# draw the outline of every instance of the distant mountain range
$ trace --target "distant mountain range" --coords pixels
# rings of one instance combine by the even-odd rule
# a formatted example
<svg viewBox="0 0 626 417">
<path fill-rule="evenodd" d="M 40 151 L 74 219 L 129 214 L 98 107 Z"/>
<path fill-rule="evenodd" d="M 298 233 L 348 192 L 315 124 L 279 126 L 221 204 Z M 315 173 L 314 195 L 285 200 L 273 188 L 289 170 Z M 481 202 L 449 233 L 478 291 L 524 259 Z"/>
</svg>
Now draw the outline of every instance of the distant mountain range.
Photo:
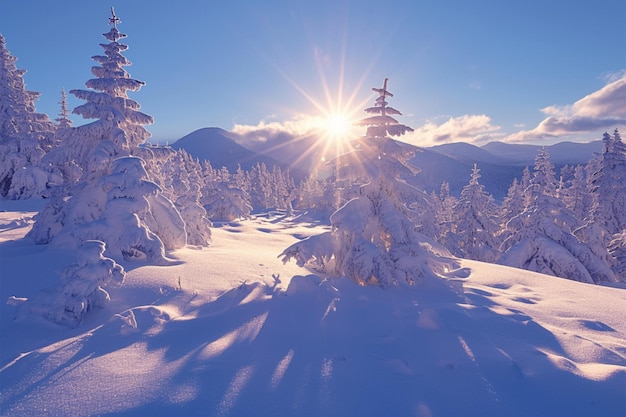
<svg viewBox="0 0 626 417">
<path fill-rule="evenodd" d="M 202 161 L 208 160 L 214 168 L 218 169 L 224 166 L 228 168 L 231 173 L 236 171 L 239 165 L 245 170 L 250 170 L 250 168 L 258 163 L 264 163 L 269 167 L 276 165 L 280 166 L 285 165 L 280 162 L 270 157 L 262 155 L 256 152 L 243 147 L 237 143 L 238 135 L 216 127 L 201 128 L 176 141 L 171 147 L 176 150 L 183 149 L 192 156 Z"/>
<path fill-rule="evenodd" d="M 415 156 L 411 162 L 422 170 L 415 178 L 416 185 L 429 192 L 433 191 L 438 192 L 442 182 L 449 182 L 451 194 L 458 195 L 463 186 L 468 183 L 472 167 L 476 162 L 481 174 L 480 182 L 497 200 L 501 200 L 505 195 L 514 178 L 520 179 L 525 166 L 532 167 L 540 145 L 512 144 L 500 142 L 491 142 L 481 147 L 466 143 L 454 143 L 425 148 L 415 147 Z M 324 145 L 313 136 L 300 137 L 296 140 L 287 136 L 275 138 L 271 141 L 246 142 L 242 136 L 217 128 L 204 128 L 193 132 L 178 140 L 171 146 L 175 149 L 184 149 L 193 156 L 201 160 L 209 160 L 214 168 L 226 167 L 233 173 L 239 165 L 246 170 L 258 163 L 264 163 L 269 167 L 276 165 L 284 170 L 288 169 L 296 179 L 301 179 L 314 169 L 323 167 L 320 162 L 325 151 Z M 564 165 L 586 164 L 595 154 L 602 152 L 602 141 L 595 141 L 588 143 L 563 142 L 546 147 L 557 170 Z"/>
</svg>

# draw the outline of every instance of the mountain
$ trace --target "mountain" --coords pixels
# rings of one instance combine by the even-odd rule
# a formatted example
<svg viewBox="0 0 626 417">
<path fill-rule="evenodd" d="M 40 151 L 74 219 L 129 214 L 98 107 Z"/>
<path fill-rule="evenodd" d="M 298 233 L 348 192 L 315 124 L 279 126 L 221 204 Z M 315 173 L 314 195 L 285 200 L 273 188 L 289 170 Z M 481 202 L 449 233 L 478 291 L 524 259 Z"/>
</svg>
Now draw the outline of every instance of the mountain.
<svg viewBox="0 0 626 417">
<path fill-rule="evenodd" d="M 460 142 L 452 143 L 434 146 L 427 148 L 431 150 L 457 160 L 475 163 L 487 162 L 488 163 L 500 163 L 505 164 L 510 163 L 513 161 L 506 157 L 499 156 L 485 149 L 468 143 Z"/>
<path fill-rule="evenodd" d="M 246 142 L 239 142 L 249 149 L 262 155 L 270 157 L 281 162 L 289 165 L 291 170 L 300 170 L 309 173 L 315 170 L 324 170 L 324 161 L 332 159 L 335 155 L 335 147 L 320 135 L 314 132 L 304 135 L 294 135 L 284 132 L 263 132 L 261 136 L 257 136 L 253 135 L 254 139 L 247 138 Z"/>
<path fill-rule="evenodd" d="M 472 166 L 476 162 L 481 174 L 480 181 L 485 187 L 497 200 L 501 200 L 506 194 L 514 178 L 521 178 L 523 168 L 527 166 L 532 168 L 537 152 L 544 147 L 539 145 L 513 144 L 498 142 L 491 142 L 481 147 L 466 143 L 454 143 L 425 148 L 421 154 L 417 154 L 413 163 L 421 168 L 423 178 L 419 186 L 428 191 L 437 190 L 442 181 L 449 182 L 451 194 L 458 195 L 463 186 L 467 184 Z M 557 173 L 565 165 L 586 164 L 595 154 L 602 152 L 602 140 L 588 143 L 563 142 L 546 146 Z"/>
<path fill-rule="evenodd" d="M 285 168 L 285 164 L 279 162 L 272 158 L 250 150 L 236 143 L 239 135 L 214 127 L 200 129 L 193 132 L 176 141 L 171 147 L 176 150 L 183 149 L 194 157 L 202 161 L 208 160 L 214 168 L 220 169 L 223 165 L 228 168 L 230 172 L 235 172 L 240 164 L 243 170 L 248 170 L 258 163 L 264 163 L 269 167 L 276 165 Z"/>
<path fill-rule="evenodd" d="M 594 153 L 602 153 L 602 140 L 585 143 L 563 142 L 551 145 L 545 147 L 549 151 L 552 162 L 556 165 L 569 165 L 586 164 L 593 157 Z M 516 144 L 511 144 L 497 141 L 488 143 L 480 148 L 490 153 L 495 157 L 507 160 L 515 164 L 532 166 L 534 163 L 534 159 L 539 149 L 545 146 L 538 145 Z"/>
<path fill-rule="evenodd" d="M 492 194 L 496 200 L 500 200 L 506 196 L 508 189 L 514 178 L 521 178 L 523 166 L 487 162 L 488 158 L 481 159 L 468 157 L 464 159 L 457 155 L 453 156 L 446 155 L 430 148 L 418 149 L 414 157 L 410 162 L 421 170 L 415 178 L 415 185 L 428 192 L 438 193 L 442 182 L 449 183 L 451 195 L 459 195 L 462 188 L 468 184 L 473 166 L 476 162 L 481 174 L 480 182 L 488 192 Z M 475 147 L 478 155 L 485 158 L 485 154 L 480 153 L 480 148 Z"/>
<path fill-rule="evenodd" d="M 466 143 L 454 143 L 425 148 L 404 144 L 415 151 L 415 156 L 411 162 L 422 170 L 411 182 L 428 192 L 438 192 L 443 181 L 449 183 L 451 195 L 459 195 L 460 191 L 468 183 L 473 164 L 477 164 L 481 174 L 480 181 L 496 200 L 500 200 L 505 196 L 514 178 L 521 178 L 523 168 L 527 166 L 532 167 L 537 153 L 543 146 L 537 145 L 513 144 L 499 142 L 491 142 L 481 147 Z M 202 160 L 209 160 L 216 169 L 224 165 L 232 172 L 236 170 L 238 165 L 247 170 L 258 162 L 264 163 L 269 167 L 276 165 L 285 170 L 289 169 L 295 179 L 302 179 L 315 169 L 323 169 L 322 159 L 330 160 L 328 143 L 314 134 L 296 137 L 283 133 L 270 135 L 264 140 L 257 138 L 253 140 L 219 128 L 212 127 L 200 129 L 178 140 L 171 146 L 175 149 L 184 149 L 193 156 Z M 595 154 L 602 151 L 602 141 L 595 141 L 588 143 L 563 142 L 545 147 L 549 151 L 557 173 L 562 166 L 567 165 L 586 164 Z"/>
</svg>

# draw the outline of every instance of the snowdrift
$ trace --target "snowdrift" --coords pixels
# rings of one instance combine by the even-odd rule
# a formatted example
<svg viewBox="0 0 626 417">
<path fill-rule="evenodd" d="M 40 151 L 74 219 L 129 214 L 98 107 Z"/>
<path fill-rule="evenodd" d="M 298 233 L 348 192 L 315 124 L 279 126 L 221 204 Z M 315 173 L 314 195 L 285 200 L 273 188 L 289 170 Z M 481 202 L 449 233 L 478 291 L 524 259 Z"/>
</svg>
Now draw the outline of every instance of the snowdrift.
<svg viewBox="0 0 626 417">
<path fill-rule="evenodd" d="M 31 225 L 33 212 L 13 210 L 0 213 L 0 238 L 2 315 L 0 321 L 0 416 L 152 415 L 253 416 L 527 416 L 531 415 L 624 416 L 626 400 L 626 290 L 595 286 L 501 266 L 461 260 L 461 267 L 423 280 L 413 287 L 391 288 L 360 287 L 345 279 L 321 277 L 293 264 L 283 265 L 276 255 L 299 238 L 319 234 L 325 227 L 315 224 L 297 224 L 282 216 L 259 217 L 239 223 L 224 223 L 213 229 L 213 246 L 203 249 L 182 248 L 167 254 L 177 261 L 168 266 L 150 266 L 135 262 L 123 263 L 127 278 L 122 286 L 107 288 L 112 301 L 86 317 L 80 327 L 70 330 L 34 316 L 15 318 L 22 299 L 35 297 L 38 291 L 58 284 L 58 272 L 73 262 L 73 254 L 20 239 Z"/>
</svg>

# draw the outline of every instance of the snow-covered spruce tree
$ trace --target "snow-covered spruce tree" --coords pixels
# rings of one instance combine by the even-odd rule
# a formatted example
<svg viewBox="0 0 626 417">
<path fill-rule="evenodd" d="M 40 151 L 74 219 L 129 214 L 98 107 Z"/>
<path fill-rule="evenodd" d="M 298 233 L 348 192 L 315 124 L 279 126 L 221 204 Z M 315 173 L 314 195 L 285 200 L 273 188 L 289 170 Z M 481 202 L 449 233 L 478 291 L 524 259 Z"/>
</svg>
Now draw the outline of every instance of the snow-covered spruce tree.
<svg viewBox="0 0 626 417">
<path fill-rule="evenodd" d="M 611 241 L 609 243 L 608 248 L 610 256 L 613 258 L 613 269 L 618 279 L 622 282 L 626 282 L 626 229 L 620 233 L 614 234 Z"/>
<path fill-rule="evenodd" d="M 124 269 L 113 260 L 104 256 L 105 248 L 104 242 L 98 241 L 84 241 L 76 252 L 76 262 L 60 271 L 60 282 L 58 286 L 50 291 L 42 293 L 31 302 L 27 302 L 22 308 L 27 308 L 30 312 L 39 314 L 59 324 L 74 328 L 81 324 L 87 313 L 96 308 L 104 308 L 111 298 L 104 287 L 121 284 L 126 276 Z"/>
<path fill-rule="evenodd" d="M 185 151 L 181 149 L 177 153 L 162 164 L 161 172 L 167 196 L 174 204 L 179 211 L 185 223 L 187 236 L 187 243 L 191 245 L 206 246 L 211 240 L 211 223 L 204 208 L 200 203 L 201 192 L 204 182 L 202 175 L 202 167 L 200 163 Z"/>
<path fill-rule="evenodd" d="M 453 211 L 458 199 L 451 195 L 448 182 L 443 182 L 440 187 L 439 195 L 432 192 L 431 198 L 434 203 L 435 211 L 435 221 L 431 222 L 431 226 L 435 235 L 424 234 L 428 236 L 432 237 L 439 242 L 444 242 L 444 236 L 448 235 L 452 230 Z"/>
<path fill-rule="evenodd" d="M 202 168 L 204 183 L 201 191 L 200 204 L 206 211 L 206 216 L 212 221 L 223 222 L 249 218 L 252 210 L 246 184 L 249 173 L 239 169 L 235 175 L 231 174 L 225 166 L 218 170 L 212 167 L 210 161 L 203 161 Z"/>
<path fill-rule="evenodd" d="M 248 203 L 249 199 L 246 192 L 242 189 L 237 187 L 233 184 L 226 182 L 220 182 L 215 184 L 214 193 L 203 199 L 205 202 L 204 207 L 208 217 L 214 221 L 228 222 L 232 220 L 249 218 L 252 208 Z"/>
<path fill-rule="evenodd" d="M 526 191 L 527 203 L 523 211 L 507 222 L 508 236 L 501 245 L 502 255 L 497 263 L 501 264 L 583 282 L 596 283 L 607 281 L 616 281 L 615 275 L 602 259 L 597 256 L 589 247 L 577 239 L 572 232 L 584 225 L 565 204 L 553 195 L 555 189 L 552 182 L 545 180 L 550 177 L 545 151 L 540 151 L 537 157 L 532 180 Z"/>
<path fill-rule="evenodd" d="M 557 180 L 553 164 L 550 159 L 550 155 L 546 148 L 544 147 L 539 149 L 535 158 L 531 182 L 535 189 L 539 188 L 543 194 L 557 197 L 557 192 L 558 180 Z"/>
<path fill-rule="evenodd" d="M 41 165 L 47 167 L 56 177 L 55 186 L 50 193 L 51 197 L 65 197 L 71 188 L 79 182 L 82 176 L 83 171 L 78 162 L 65 155 L 73 148 L 66 148 L 68 141 L 72 136 L 74 131 L 72 127 L 73 123 L 69 118 L 70 111 L 67 106 L 67 94 L 63 88 L 61 92 L 60 109 L 59 116 L 55 119 L 57 126 L 53 138 L 53 145 L 51 150 L 42 157 Z"/>
<path fill-rule="evenodd" d="M 146 142 L 150 134 L 143 126 L 152 122 L 152 117 L 139 111 L 139 104 L 127 97 L 127 91 L 137 91 L 145 83 L 131 78 L 123 68 L 130 64 L 120 53 L 128 48 L 117 41 L 127 36 L 120 33 L 117 28 L 119 21 L 112 8 L 111 30 L 103 36 L 111 42 L 102 45 L 106 55 L 92 57 L 102 66 L 93 67 L 92 72 L 97 78 L 89 80 L 86 84 L 93 90 L 73 90 L 69 92 L 88 102 L 73 110 L 85 118 L 98 120 L 73 129 L 66 144 L 58 149 L 56 162 L 76 161 L 83 170 L 81 181 L 70 192 L 67 198 L 60 196 L 51 200 L 35 218 L 36 222 L 28 235 L 38 243 L 51 243 L 61 231 L 64 238 L 72 236 L 72 241 L 78 245 L 83 239 L 97 239 L 105 242 L 109 252 L 118 248 L 127 257 L 135 257 L 136 253 L 141 253 L 150 259 L 161 261 L 164 249 L 180 248 L 186 244 L 185 226 L 180 214 L 173 205 L 161 192 L 161 188 L 151 180 L 145 169 L 146 161 L 156 158 L 170 156 L 174 151 L 148 146 Z M 127 228 L 109 227 L 114 224 L 125 224 Z M 142 242 L 129 242 L 128 239 L 137 239 Z"/>
<path fill-rule="evenodd" d="M 112 172 L 97 179 L 76 190 L 75 194 L 64 204 L 56 214 L 51 210 L 47 212 L 46 222 L 39 221 L 39 227 L 29 233 L 35 239 L 40 236 L 35 231 L 43 236 L 55 236 L 50 244 L 63 248 L 79 247 L 84 240 L 99 240 L 106 243 L 107 255 L 115 259 L 144 259 L 155 264 L 166 264 L 164 249 L 172 249 L 184 245 L 186 237 L 183 221 L 170 200 L 164 197 L 159 186 L 148 179 L 143 160 L 137 157 L 128 156 L 116 159 L 112 164 Z"/>
<path fill-rule="evenodd" d="M 408 216 L 406 204 L 401 200 L 415 201 L 416 195 L 423 192 L 408 185 L 401 177 L 416 174 L 417 168 L 407 162 L 411 155 L 410 149 L 389 137 L 403 134 L 413 129 L 401 124 L 389 115 L 397 115 L 401 113 L 388 106 L 386 99 L 392 95 L 387 89 L 387 78 L 382 87 L 373 89 L 378 95 L 375 106 L 365 110 L 374 116 L 365 119 L 360 123 L 368 127 L 365 137 L 360 138 L 355 154 L 350 155 L 351 168 L 366 174 L 370 180 L 361 186 L 359 196 L 353 198 L 331 215 L 331 231 L 305 239 L 290 246 L 281 253 L 284 263 L 294 258 L 299 265 L 309 264 L 318 268 L 323 268 L 331 274 L 348 277 L 359 285 L 377 285 L 381 287 L 389 287 L 401 285 L 412 285 L 422 277 L 451 266 L 450 260 L 440 257 L 451 255 L 448 251 L 432 240 L 416 232 Z M 360 161 L 355 167 L 354 161 Z"/>
<path fill-rule="evenodd" d="M 623 257 L 620 251 L 624 251 L 622 241 L 626 227 L 626 148 L 617 129 L 612 136 L 606 132 L 603 136 L 604 148 L 602 154 L 595 163 L 597 167 L 591 174 L 589 183 L 591 191 L 592 203 L 590 214 L 585 226 L 576 231 L 576 235 L 589 245 L 595 254 L 600 257 L 616 271 L 619 279 L 626 282 L 626 277 L 621 273 L 626 267 L 623 263 Z M 609 254 L 605 251 L 610 248 Z"/>
<path fill-rule="evenodd" d="M 26 71 L 18 69 L 15 64 L 16 58 L 7 50 L 4 37 L 0 33 L 0 197 L 11 199 L 25 199 L 35 196 L 44 196 L 48 188 L 56 181 L 49 170 L 41 164 L 41 158 L 50 150 L 55 127 L 47 115 L 36 112 L 35 105 L 39 93 L 26 90 L 23 78 Z"/>
<path fill-rule="evenodd" d="M 70 90 L 70 93 L 87 102 L 73 109 L 73 113 L 80 115 L 87 119 L 97 119 L 93 122 L 75 128 L 57 158 L 75 161 L 84 170 L 83 179 L 91 180 L 110 172 L 110 164 L 117 157 L 132 155 L 145 157 L 142 147 L 151 135 L 143 126 L 154 123 L 152 117 L 139 111 L 141 105 L 128 97 L 128 91 L 138 91 L 146 83 L 132 78 L 124 68 L 131 64 L 122 54 L 129 46 L 118 42 L 127 36 L 116 28 L 120 21 L 112 10 L 112 16 L 109 20 L 112 26 L 109 32 L 102 34 L 110 43 L 100 45 L 104 50 L 104 55 L 96 55 L 91 58 L 101 65 L 90 68 L 96 78 L 88 80 L 86 84 L 89 90 Z"/>
<path fill-rule="evenodd" d="M 73 123 L 69 118 L 70 111 L 67 104 L 67 94 L 64 88 L 62 88 L 61 93 L 61 100 L 57 103 L 60 105 L 60 109 L 58 117 L 55 120 L 57 123 L 58 128 L 68 128 L 72 127 Z"/>
<path fill-rule="evenodd" d="M 626 148 L 617 129 L 612 136 L 605 132 L 603 139 L 604 150 L 600 160 L 599 169 L 593 173 L 590 181 L 593 200 L 591 209 L 592 221 L 602 224 L 610 235 L 621 233 L 626 227 Z"/>
<path fill-rule="evenodd" d="M 502 202 L 500 218 L 504 219 L 504 223 L 523 211 L 526 201 L 523 187 L 516 177 L 514 179 L 511 185 L 508 189 L 507 193 Z"/>
<path fill-rule="evenodd" d="M 469 184 L 463 187 L 461 194 L 452 211 L 452 229 L 448 238 L 450 244 L 443 243 L 454 254 L 460 257 L 488 262 L 494 262 L 499 255 L 498 244 L 496 236 L 499 230 L 499 226 L 496 220 L 498 208 L 492 195 L 485 191 L 483 185 L 479 183 L 480 173 L 475 163 L 471 173 Z"/>
<path fill-rule="evenodd" d="M 339 185 L 333 178 L 321 178 L 318 171 L 314 170 L 309 177 L 302 181 L 299 186 L 296 194 L 298 197 L 296 204 L 297 209 L 314 212 L 317 216 L 328 217 L 342 205 L 339 203 L 341 199 Z"/>
<path fill-rule="evenodd" d="M 565 203 L 568 208 L 573 211 L 577 218 L 584 220 L 588 217 L 591 209 L 592 201 L 592 197 L 589 189 L 584 167 L 578 164 L 574 169 L 573 177 L 569 182 L 569 186 L 562 190 L 560 197 Z"/>
</svg>

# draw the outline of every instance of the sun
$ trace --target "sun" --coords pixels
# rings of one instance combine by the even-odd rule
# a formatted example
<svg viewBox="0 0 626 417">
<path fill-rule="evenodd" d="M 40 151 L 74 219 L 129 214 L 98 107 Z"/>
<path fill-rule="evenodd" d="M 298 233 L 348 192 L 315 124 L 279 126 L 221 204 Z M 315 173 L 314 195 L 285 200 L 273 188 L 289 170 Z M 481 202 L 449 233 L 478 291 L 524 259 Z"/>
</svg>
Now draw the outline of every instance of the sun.
<svg viewBox="0 0 626 417">
<path fill-rule="evenodd" d="M 350 138 L 353 130 L 353 123 L 350 117 L 347 114 L 337 113 L 327 115 L 323 123 L 323 128 L 329 139 L 342 141 Z"/>
</svg>

